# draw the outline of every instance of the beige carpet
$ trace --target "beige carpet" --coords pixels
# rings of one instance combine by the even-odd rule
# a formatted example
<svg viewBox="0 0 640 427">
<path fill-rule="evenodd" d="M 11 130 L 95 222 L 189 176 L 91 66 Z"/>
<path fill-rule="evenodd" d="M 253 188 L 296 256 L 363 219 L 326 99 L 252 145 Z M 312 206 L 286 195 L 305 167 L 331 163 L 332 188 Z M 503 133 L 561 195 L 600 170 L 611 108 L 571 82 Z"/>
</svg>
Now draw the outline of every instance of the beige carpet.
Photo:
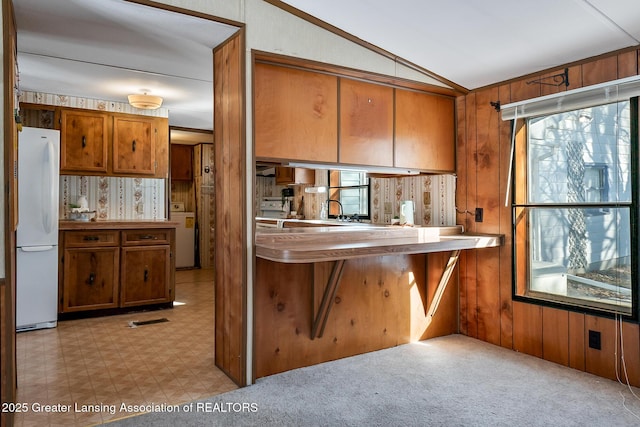
<svg viewBox="0 0 640 427">
<path fill-rule="evenodd" d="M 640 400 L 633 396 L 629 388 L 618 383 L 459 335 L 454 335 L 406 345 L 262 378 L 255 385 L 178 407 L 174 413 L 151 413 L 116 421 L 112 426 L 200 426 L 204 425 L 245 426 L 634 426 L 640 425 Z M 640 396 L 640 389 L 632 388 L 636 395 Z"/>
</svg>

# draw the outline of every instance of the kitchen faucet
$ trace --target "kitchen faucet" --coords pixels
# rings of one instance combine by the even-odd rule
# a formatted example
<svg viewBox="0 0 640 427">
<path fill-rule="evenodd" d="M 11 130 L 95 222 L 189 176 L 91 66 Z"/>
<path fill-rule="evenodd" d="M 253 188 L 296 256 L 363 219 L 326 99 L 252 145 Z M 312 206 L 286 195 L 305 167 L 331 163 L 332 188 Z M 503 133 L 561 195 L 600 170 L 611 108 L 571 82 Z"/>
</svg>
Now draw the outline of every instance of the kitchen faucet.
<svg viewBox="0 0 640 427">
<path fill-rule="evenodd" d="M 338 217 L 337 216 L 338 220 L 341 220 L 343 216 L 343 207 L 340 201 L 338 200 L 333 199 L 329 199 L 326 201 L 327 205 L 327 209 L 329 212 L 329 206 L 330 202 L 334 202 L 338 204 L 340 209 L 340 213 Z"/>
</svg>

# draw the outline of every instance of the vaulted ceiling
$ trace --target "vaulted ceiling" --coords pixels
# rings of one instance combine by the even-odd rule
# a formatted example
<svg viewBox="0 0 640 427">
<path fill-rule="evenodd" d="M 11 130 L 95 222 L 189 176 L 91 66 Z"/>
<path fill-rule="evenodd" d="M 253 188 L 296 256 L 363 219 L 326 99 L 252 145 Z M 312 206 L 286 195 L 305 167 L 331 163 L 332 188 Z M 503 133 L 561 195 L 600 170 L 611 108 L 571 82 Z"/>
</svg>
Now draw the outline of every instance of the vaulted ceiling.
<svg viewBox="0 0 640 427">
<path fill-rule="evenodd" d="M 372 44 L 388 51 L 467 89 L 473 89 L 615 50 L 640 44 L 640 0 L 403 0 L 399 1 L 377 0 L 346 1 L 340 0 L 282 0 L 286 3 Z"/>
<path fill-rule="evenodd" d="M 301 16 L 308 14 L 371 45 L 384 50 L 463 88 L 473 89 L 615 50 L 640 44 L 640 0 L 403 0 L 392 2 L 385 0 L 268 0 L 274 5 L 292 9 Z M 164 98 L 164 107 L 170 109 L 170 125 L 201 129 L 212 129 L 212 77 L 211 50 L 235 31 L 235 27 L 118 0 L 14 0 L 18 32 L 18 55 L 21 89 L 126 102 L 126 94 L 147 90 Z"/>
</svg>

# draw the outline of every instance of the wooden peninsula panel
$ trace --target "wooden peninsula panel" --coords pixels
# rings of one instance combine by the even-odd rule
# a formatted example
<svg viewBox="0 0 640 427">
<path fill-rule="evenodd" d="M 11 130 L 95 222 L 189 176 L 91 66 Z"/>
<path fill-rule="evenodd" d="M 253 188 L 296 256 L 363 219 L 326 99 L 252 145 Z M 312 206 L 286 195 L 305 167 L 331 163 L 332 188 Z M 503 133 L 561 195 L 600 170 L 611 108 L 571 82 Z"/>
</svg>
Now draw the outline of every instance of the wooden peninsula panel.
<svg viewBox="0 0 640 427">
<path fill-rule="evenodd" d="M 254 353 L 256 363 L 255 377 L 258 378 L 284 371 L 429 338 L 457 332 L 457 286 L 450 286 L 446 290 L 434 322 L 427 328 L 426 315 L 430 296 L 439 281 L 427 273 L 427 255 L 419 254 L 352 259 L 346 262 L 338 290 L 332 300 L 333 308 L 322 337 L 310 339 L 311 328 L 332 262 L 323 263 L 287 264 L 256 258 Z"/>
</svg>

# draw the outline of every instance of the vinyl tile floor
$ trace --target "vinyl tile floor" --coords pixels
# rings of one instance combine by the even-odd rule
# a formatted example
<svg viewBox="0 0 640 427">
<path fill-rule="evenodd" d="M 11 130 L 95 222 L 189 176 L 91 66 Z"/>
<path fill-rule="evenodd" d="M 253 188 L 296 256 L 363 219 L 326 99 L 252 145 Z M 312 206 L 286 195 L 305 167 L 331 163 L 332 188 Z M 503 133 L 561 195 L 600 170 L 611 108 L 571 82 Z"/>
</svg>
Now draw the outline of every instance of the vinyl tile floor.
<svg viewBox="0 0 640 427">
<path fill-rule="evenodd" d="M 209 269 L 176 271 L 176 303 L 173 309 L 133 313 L 122 315 L 58 322 L 58 328 L 17 333 L 17 367 L 18 385 L 17 402 L 23 403 L 26 412 L 16 413 L 15 426 L 86 426 L 134 415 L 137 411 L 134 405 L 175 405 L 233 390 L 238 387 L 214 365 L 214 300 L 213 271 Z M 168 322 L 149 324 L 132 328 L 128 322 L 154 320 L 166 318 Z"/>
</svg>

